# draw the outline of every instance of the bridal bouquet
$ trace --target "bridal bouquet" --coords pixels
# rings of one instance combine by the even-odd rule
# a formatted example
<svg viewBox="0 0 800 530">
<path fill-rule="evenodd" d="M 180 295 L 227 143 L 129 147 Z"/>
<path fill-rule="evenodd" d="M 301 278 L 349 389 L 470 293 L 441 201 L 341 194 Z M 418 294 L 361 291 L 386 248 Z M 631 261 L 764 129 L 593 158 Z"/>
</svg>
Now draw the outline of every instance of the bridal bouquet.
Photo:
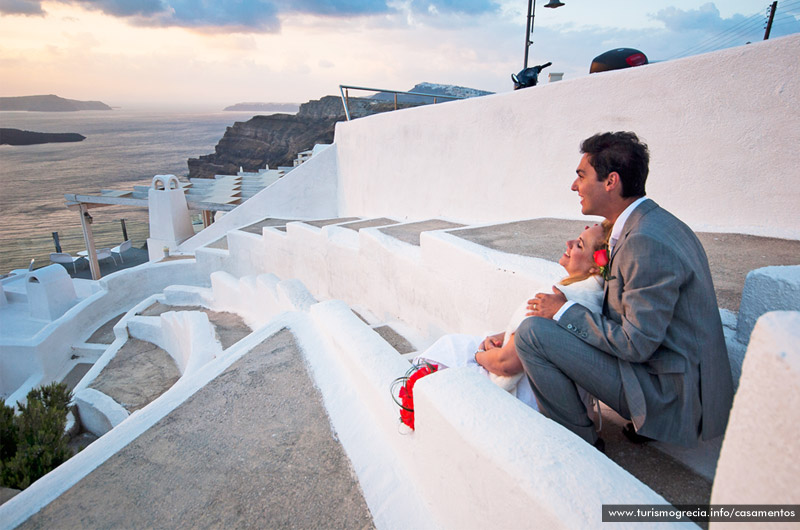
<svg viewBox="0 0 800 530">
<path fill-rule="evenodd" d="M 400 406 L 400 418 L 401 422 L 414 430 L 414 424 L 413 388 L 417 380 L 438 370 L 438 365 L 433 363 L 425 362 L 417 365 L 412 365 L 405 375 L 392 381 L 391 392 L 394 402 Z M 399 392 L 394 390 L 400 385 Z"/>
</svg>

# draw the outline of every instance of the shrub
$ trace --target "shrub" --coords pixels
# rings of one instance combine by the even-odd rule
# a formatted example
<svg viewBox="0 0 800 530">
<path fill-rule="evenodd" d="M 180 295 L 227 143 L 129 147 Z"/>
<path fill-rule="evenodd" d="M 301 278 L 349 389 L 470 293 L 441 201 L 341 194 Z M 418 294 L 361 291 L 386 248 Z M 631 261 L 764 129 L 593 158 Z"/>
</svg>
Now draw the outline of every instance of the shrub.
<svg viewBox="0 0 800 530">
<path fill-rule="evenodd" d="M 72 398 L 71 392 L 68 391 L 65 384 L 53 382 L 53 383 L 31 390 L 27 396 L 28 404 L 33 400 L 41 402 L 48 408 L 58 409 L 62 410 L 66 413 L 70 402 Z"/>
<path fill-rule="evenodd" d="M 71 397 L 64 384 L 55 383 L 31 391 L 28 395 L 27 405 L 17 404 L 21 414 L 12 417 L 16 432 L 16 450 L 12 456 L 4 457 L 0 465 L 0 482 L 3 486 L 23 489 L 68 459 L 71 455 L 68 445 L 68 438 L 64 431 L 66 423 L 67 407 Z"/>
<path fill-rule="evenodd" d="M 13 457 L 17 450 L 18 432 L 18 428 L 15 419 L 14 409 L 0 402 L 0 464 Z"/>
</svg>

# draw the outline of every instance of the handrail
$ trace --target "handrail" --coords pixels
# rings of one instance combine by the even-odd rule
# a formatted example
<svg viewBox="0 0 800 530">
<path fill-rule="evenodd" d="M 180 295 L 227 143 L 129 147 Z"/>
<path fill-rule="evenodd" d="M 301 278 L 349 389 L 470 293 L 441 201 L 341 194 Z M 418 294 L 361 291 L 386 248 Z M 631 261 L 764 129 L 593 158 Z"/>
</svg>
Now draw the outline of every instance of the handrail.
<svg viewBox="0 0 800 530">
<path fill-rule="evenodd" d="M 397 94 L 429 97 L 433 98 L 433 104 L 437 104 L 437 99 L 443 99 L 454 100 L 467 99 L 464 97 L 422 93 L 418 92 L 404 91 L 363 87 L 347 85 L 340 85 L 340 91 L 346 118 L 349 122 L 351 118 L 348 105 L 349 97 L 349 89 L 376 92 L 385 92 L 394 94 L 394 110 L 397 110 Z"/>
</svg>

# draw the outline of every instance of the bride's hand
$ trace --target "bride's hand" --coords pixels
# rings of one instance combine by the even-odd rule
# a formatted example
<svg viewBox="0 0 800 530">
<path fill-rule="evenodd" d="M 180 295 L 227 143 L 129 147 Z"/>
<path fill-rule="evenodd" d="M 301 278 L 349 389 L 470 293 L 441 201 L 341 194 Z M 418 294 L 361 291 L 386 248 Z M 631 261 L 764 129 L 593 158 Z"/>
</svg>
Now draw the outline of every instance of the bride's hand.
<svg viewBox="0 0 800 530">
<path fill-rule="evenodd" d="M 534 298 L 528 300 L 527 305 L 527 310 L 526 315 L 527 317 L 534 316 L 536 307 L 536 302 L 538 301 Z"/>
<path fill-rule="evenodd" d="M 485 351 L 495 348 L 498 348 L 503 346 L 504 333 L 500 333 L 488 336 L 484 340 L 481 347 Z"/>
</svg>

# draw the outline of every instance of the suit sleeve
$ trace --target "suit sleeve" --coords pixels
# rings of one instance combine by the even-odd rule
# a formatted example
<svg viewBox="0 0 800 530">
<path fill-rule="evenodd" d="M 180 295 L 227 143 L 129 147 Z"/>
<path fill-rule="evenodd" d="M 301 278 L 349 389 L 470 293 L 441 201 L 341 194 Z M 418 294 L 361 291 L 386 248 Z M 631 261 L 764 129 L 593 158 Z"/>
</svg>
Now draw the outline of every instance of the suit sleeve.
<svg viewBox="0 0 800 530">
<path fill-rule="evenodd" d="M 569 308 L 559 321 L 559 325 L 593 346 L 621 359 L 638 363 L 648 361 L 663 342 L 677 304 L 681 288 L 689 272 L 683 259 L 673 247 L 651 236 L 638 233 L 629 236 L 612 261 L 612 278 L 608 286 L 610 297 L 618 298 L 620 289 L 622 289 L 620 323 L 604 315 L 591 312 L 579 305 Z"/>
</svg>

